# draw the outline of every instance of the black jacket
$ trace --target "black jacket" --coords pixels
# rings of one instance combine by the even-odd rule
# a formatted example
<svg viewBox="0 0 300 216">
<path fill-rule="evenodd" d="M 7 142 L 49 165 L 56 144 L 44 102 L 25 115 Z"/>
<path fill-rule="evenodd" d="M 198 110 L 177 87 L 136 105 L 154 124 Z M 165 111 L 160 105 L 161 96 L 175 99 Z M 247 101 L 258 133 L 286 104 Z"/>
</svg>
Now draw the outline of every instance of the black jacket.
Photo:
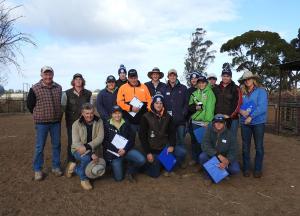
<svg viewBox="0 0 300 216">
<path fill-rule="evenodd" d="M 115 135 L 118 134 L 121 136 L 122 136 L 128 140 L 128 142 L 124 149 L 126 152 L 127 153 L 133 146 L 133 139 L 135 138 L 130 128 L 130 125 L 126 122 L 124 122 L 120 128 L 121 129 L 117 129 L 114 125 L 110 124 L 110 120 L 109 120 L 104 123 L 104 132 L 103 151 L 104 159 L 109 161 L 119 157 L 107 151 L 108 149 L 112 151 L 117 153 L 118 151 L 118 149 L 111 143 Z"/>
<path fill-rule="evenodd" d="M 165 89 L 166 85 L 166 84 L 161 82 L 160 81 L 158 85 L 155 89 L 155 87 L 152 82 L 153 81 L 148 81 L 150 82 L 146 82 L 145 84 L 147 87 L 150 93 L 150 94 L 152 97 L 158 92 L 162 93 L 164 87 Z"/>
<path fill-rule="evenodd" d="M 141 121 L 139 133 L 139 137 L 146 154 L 151 153 L 159 153 L 162 149 L 168 145 L 173 146 L 177 145 L 176 144 L 176 134 L 175 125 L 173 124 L 172 117 L 166 112 L 160 117 L 154 113 L 152 112 L 148 112 L 143 115 Z"/>
</svg>

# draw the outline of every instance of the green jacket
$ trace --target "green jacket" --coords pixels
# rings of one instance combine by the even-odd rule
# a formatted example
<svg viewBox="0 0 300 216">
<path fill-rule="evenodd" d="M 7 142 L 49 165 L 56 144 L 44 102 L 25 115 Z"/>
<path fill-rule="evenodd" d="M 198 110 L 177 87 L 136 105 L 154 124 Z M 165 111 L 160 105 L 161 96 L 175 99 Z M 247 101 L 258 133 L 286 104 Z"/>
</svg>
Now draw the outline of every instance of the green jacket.
<svg viewBox="0 0 300 216">
<path fill-rule="evenodd" d="M 189 100 L 189 110 L 194 114 L 191 116 L 192 120 L 199 121 L 207 122 L 211 122 L 214 116 L 214 112 L 216 100 L 215 96 L 211 88 L 207 85 L 205 89 L 201 90 L 199 89 L 192 93 Z M 196 109 L 196 105 L 198 102 L 202 102 L 202 109 L 197 111 Z"/>
</svg>

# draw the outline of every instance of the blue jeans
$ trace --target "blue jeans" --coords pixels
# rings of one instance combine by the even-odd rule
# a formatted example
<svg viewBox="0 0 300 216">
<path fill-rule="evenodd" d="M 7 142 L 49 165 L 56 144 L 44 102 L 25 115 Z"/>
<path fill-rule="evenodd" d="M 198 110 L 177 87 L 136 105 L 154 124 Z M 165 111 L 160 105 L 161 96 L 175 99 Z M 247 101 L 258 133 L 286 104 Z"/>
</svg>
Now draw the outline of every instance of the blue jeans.
<svg viewBox="0 0 300 216">
<path fill-rule="evenodd" d="M 160 171 L 162 167 L 162 166 L 159 160 L 158 159 L 159 154 L 153 154 L 154 158 L 154 161 L 151 163 L 147 162 L 146 165 L 146 173 L 151 177 L 156 178 L 160 176 Z M 183 162 L 185 158 L 186 154 L 186 149 L 181 146 L 176 146 L 174 149 L 174 155 L 176 159 L 176 166 Z"/>
<path fill-rule="evenodd" d="M 265 124 L 263 123 L 261 124 L 253 125 L 249 125 L 241 124 L 242 145 L 243 165 L 243 171 L 248 171 L 250 168 L 250 154 L 251 140 L 252 136 L 254 137 L 255 149 L 256 149 L 255 162 L 255 166 L 254 170 L 257 171 L 262 171 L 263 166 L 264 150 L 264 138 Z"/>
<path fill-rule="evenodd" d="M 237 161 L 233 161 L 228 165 L 228 169 L 227 167 L 226 169 L 230 175 L 234 175 L 239 173 L 240 171 L 240 167 L 238 162 Z M 200 165 L 204 166 L 202 165 L 206 162 L 211 158 L 206 154 L 208 153 L 202 152 L 199 156 L 199 161 Z"/>
<path fill-rule="evenodd" d="M 180 146 L 182 148 L 186 151 L 186 146 L 184 140 L 185 140 L 186 130 L 186 126 L 184 125 L 180 125 L 176 127 L 176 146 Z M 183 161 L 185 158 L 184 156 L 184 158 Z"/>
<path fill-rule="evenodd" d="M 41 171 L 43 167 L 44 161 L 44 148 L 48 134 L 48 132 L 50 132 L 52 148 L 52 168 L 60 168 L 60 159 L 61 145 L 60 141 L 61 135 L 61 125 L 58 121 L 57 123 L 41 124 L 37 124 L 35 125 L 36 133 L 36 137 L 35 152 L 33 162 L 33 167 L 34 171 Z"/>
<path fill-rule="evenodd" d="M 73 155 L 77 161 L 79 161 L 75 168 L 75 173 L 79 176 L 81 181 L 87 180 L 88 178 L 85 173 L 85 169 L 92 159 L 91 157 L 92 153 L 91 152 L 81 157 L 81 156 L 78 152 L 74 152 Z"/>
<path fill-rule="evenodd" d="M 113 172 L 114 179 L 117 181 L 119 181 L 123 180 L 124 177 L 123 166 L 124 159 L 128 161 L 129 162 L 128 167 L 127 173 L 129 174 L 133 174 L 137 173 L 139 168 L 143 166 L 145 164 L 146 160 L 143 154 L 138 151 L 139 150 L 132 149 L 131 151 L 130 149 L 124 157 L 117 158 L 113 160 L 112 160 L 111 164 Z"/>
<path fill-rule="evenodd" d="M 67 136 L 68 140 L 67 151 L 67 161 L 70 162 L 76 162 L 76 160 L 73 155 L 71 151 L 72 139 L 72 127 L 67 127 Z"/>
<path fill-rule="evenodd" d="M 237 138 L 237 134 L 239 125 L 239 119 L 234 119 L 231 121 L 231 125 L 230 130 L 232 135 L 236 138 Z"/>
</svg>

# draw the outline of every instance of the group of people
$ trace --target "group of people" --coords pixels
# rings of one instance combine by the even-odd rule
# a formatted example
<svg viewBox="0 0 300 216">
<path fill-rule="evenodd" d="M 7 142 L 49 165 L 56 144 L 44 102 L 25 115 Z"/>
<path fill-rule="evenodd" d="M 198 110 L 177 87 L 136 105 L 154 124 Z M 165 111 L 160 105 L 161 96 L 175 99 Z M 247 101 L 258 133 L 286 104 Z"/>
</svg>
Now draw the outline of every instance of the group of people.
<svg viewBox="0 0 300 216">
<path fill-rule="evenodd" d="M 240 170 L 237 155 L 238 151 L 237 136 L 238 126 L 241 125 L 243 166 L 242 167 L 243 175 L 248 178 L 251 174 L 250 150 L 252 135 L 254 139 L 256 152 L 253 176 L 257 178 L 262 176 L 264 149 L 264 130 L 267 113 L 267 93 L 259 83 L 258 77 L 246 69 L 239 80 L 240 86 L 236 85 L 232 79 L 232 73 L 229 67 L 224 67 L 221 75 L 222 81 L 217 85 L 217 77 L 214 73 L 205 76 L 197 72 L 190 73 L 189 88 L 179 82 L 177 71 L 173 69 L 168 70 L 166 83 L 160 81 L 165 75 L 156 67 L 148 72 L 149 82 L 141 83 L 138 78 L 138 73 L 134 68 L 127 71 L 125 65 L 120 65 L 118 72 L 118 81 L 112 74 L 106 78 L 106 87 L 98 93 L 96 100 L 96 111 L 92 103 L 91 92 L 85 88 L 85 80 L 81 74 L 75 74 L 71 82 L 72 87 L 64 92 L 59 84 L 53 81 L 54 71 L 50 66 L 44 66 L 41 70 L 41 80 L 30 89 L 27 100 L 28 108 L 33 115 L 36 132 L 36 141 L 33 165 L 35 180 L 43 180 L 42 170 L 44 161 L 43 152 L 48 132 L 50 132 L 52 148 L 52 173 L 56 176 L 63 176 L 60 162 L 61 142 L 61 120 L 64 112 L 66 122 L 68 142 L 67 150 L 68 154 L 65 175 L 70 178 L 75 172 L 80 178 L 82 189 L 89 190 L 93 188 L 85 171 L 90 162 L 95 163 L 104 157 L 106 168 L 111 167 L 114 179 L 119 182 L 125 178 L 132 182 L 136 181 L 136 173 L 143 172 L 154 178 L 160 176 L 163 167 L 158 157 L 162 150 L 166 148 L 168 154 L 173 154 L 176 159 L 175 169 L 184 168 L 188 165 L 194 165 L 201 166 L 212 157 L 216 156 L 219 160 L 219 168 L 225 169 L 231 174 L 237 174 Z M 187 163 L 187 150 L 185 139 L 187 131 L 191 137 L 191 161 Z M 117 135 L 126 141 L 124 145 L 115 145 Z M 199 128 L 206 132 L 202 138 L 195 131 Z M 174 171 L 164 171 L 165 176 L 173 175 Z M 135 143 L 137 134 L 141 145 Z"/>
</svg>

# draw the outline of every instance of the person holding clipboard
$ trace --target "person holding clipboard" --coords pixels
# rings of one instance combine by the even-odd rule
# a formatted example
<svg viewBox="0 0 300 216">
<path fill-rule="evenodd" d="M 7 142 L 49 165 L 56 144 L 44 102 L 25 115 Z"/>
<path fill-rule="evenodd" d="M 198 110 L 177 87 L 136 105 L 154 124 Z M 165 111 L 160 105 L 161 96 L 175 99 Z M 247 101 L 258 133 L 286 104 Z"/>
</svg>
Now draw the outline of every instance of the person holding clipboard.
<svg viewBox="0 0 300 216">
<path fill-rule="evenodd" d="M 165 108 L 164 103 L 164 98 L 162 94 L 158 93 L 153 98 L 151 105 L 151 111 L 143 115 L 140 126 L 139 137 L 147 157 L 146 172 L 150 177 L 156 178 L 160 176 L 160 172 L 162 165 L 159 160 L 159 154 L 167 147 L 167 154 L 174 154 L 176 160 L 176 164 L 180 165 L 183 162 L 186 155 L 186 149 L 180 145 L 176 145 L 176 134 L 175 125 L 171 116 Z M 170 176 L 170 172 L 166 172 L 166 176 Z"/>
<path fill-rule="evenodd" d="M 243 76 L 239 80 L 241 87 L 243 102 L 240 109 L 240 113 L 241 117 L 240 120 L 241 126 L 242 144 L 243 166 L 243 174 L 246 178 L 250 176 L 250 156 L 251 138 L 253 135 L 256 150 L 255 163 L 253 175 L 256 178 L 260 178 L 262 175 L 263 162 L 264 154 L 264 138 L 265 124 L 267 119 L 268 99 L 266 90 L 259 85 L 258 80 L 259 77 L 248 70 L 245 70 Z"/>
<path fill-rule="evenodd" d="M 222 169 L 226 169 L 230 175 L 236 174 L 240 172 L 240 168 L 237 159 L 237 152 L 238 148 L 236 140 L 229 129 L 225 125 L 225 120 L 226 122 L 225 116 L 221 114 L 218 114 L 213 117 L 212 125 L 209 125 L 205 133 L 202 143 L 202 152 L 199 156 L 199 161 L 201 166 L 213 157 L 216 156 L 220 162 L 217 166 Z"/>
<path fill-rule="evenodd" d="M 115 105 L 112 109 L 111 117 L 108 121 L 104 123 L 104 127 L 105 135 L 103 144 L 104 150 L 103 152 L 105 161 L 112 166 L 113 176 L 116 181 L 122 181 L 124 177 L 124 160 L 128 160 L 128 168 L 126 174 L 127 179 L 131 182 L 137 181 L 136 180 L 133 175 L 136 174 L 139 168 L 145 164 L 146 160 L 143 154 L 136 149 L 132 149 L 133 145 L 133 140 L 132 132 L 128 123 L 123 119 L 122 114 L 122 110 L 119 106 Z"/>
</svg>

